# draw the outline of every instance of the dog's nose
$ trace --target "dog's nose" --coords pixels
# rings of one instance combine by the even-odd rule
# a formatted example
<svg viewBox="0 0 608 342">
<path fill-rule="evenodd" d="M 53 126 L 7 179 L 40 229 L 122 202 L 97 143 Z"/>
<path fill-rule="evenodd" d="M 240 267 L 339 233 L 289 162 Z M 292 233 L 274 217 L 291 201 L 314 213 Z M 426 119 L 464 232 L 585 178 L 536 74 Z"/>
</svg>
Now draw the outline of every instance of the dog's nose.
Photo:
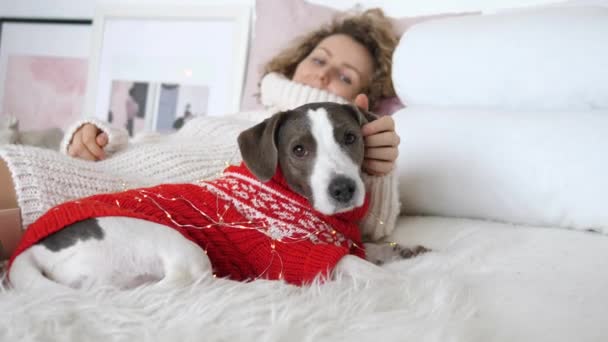
<svg viewBox="0 0 608 342">
<path fill-rule="evenodd" d="M 329 192 L 331 197 L 341 203 L 347 203 L 352 199 L 356 189 L 356 183 L 351 179 L 346 177 L 340 176 L 332 180 L 329 185 Z"/>
</svg>

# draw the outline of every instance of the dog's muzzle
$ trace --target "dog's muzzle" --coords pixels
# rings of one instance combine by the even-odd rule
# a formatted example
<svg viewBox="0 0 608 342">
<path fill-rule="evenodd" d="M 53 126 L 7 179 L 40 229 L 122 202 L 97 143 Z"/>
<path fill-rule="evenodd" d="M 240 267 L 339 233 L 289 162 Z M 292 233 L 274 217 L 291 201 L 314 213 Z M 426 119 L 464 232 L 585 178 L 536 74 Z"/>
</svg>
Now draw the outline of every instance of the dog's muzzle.
<svg viewBox="0 0 608 342">
<path fill-rule="evenodd" d="M 328 187 L 328 191 L 331 198 L 341 204 L 348 204 L 353 198 L 356 191 L 356 183 L 352 179 L 342 176 L 338 176 L 331 181 Z"/>
</svg>

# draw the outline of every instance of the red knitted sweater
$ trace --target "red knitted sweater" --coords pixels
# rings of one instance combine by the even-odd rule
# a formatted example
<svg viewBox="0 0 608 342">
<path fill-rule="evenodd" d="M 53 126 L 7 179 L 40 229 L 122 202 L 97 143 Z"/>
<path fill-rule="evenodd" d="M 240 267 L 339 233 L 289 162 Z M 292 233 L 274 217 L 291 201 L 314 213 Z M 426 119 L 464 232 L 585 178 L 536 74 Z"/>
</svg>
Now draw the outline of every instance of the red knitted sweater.
<svg viewBox="0 0 608 342">
<path fill-rule="evenodd" d="M 353 254 L 361 257 L 365 256 L 357 223 L 365 214 L 369 205 L 367 197 L 364 205 L 349 212 L 326 216 L 314 210 L 306 199 L 290 190 L 279 169 L 270 182 L 260 183 L 245 166 L 229 166 L 221 178 L 196 184 L 167 184 L 154 187 L 129 190 L 124 192 L 98 195 L 62 204 L 50 210 L 29 227 L 11 258 L 9 265 L 22 252 L 45 237 L 70 224 L 93 217 L 122 216 L 144 219 L 172 227 L 207 251 L 216 275 L 242 281 L 259 278 L 274 279 L 283 279 L 289 283 L 300 285 L 309 282 L 319 275 L 326 275 L 344 255 Z"/>
</svg>

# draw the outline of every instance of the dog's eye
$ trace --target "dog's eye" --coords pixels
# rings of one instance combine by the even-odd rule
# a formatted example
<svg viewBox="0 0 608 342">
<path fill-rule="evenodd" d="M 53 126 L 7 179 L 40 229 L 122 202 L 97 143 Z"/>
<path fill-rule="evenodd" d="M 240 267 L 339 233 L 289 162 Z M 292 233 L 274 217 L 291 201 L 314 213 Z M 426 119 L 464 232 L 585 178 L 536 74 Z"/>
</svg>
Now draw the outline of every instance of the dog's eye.
<svg viewBox="0 0 608 342">
<path fill-rule="evenodd" d="M 295 156 L 300 158 L 304 157 L 308 155 L 308 151 L 301 145 L 297 145 L 293 148 L 293 152 Z"/>
<path fill-rule="evenodd" d="M 357 139 L 357 137 L 355 134 L 348 132 L 349 133 L 345 133 L 344 138 L 344 143 L 348 145 L 354 144 Z"/>
</svg>

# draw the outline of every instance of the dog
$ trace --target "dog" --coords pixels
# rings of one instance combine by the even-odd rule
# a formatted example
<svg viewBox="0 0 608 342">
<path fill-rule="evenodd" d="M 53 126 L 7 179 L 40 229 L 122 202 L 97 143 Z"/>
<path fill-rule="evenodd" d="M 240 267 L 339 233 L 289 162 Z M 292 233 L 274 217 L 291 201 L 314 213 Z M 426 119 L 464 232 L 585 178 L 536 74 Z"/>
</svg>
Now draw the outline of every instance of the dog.
<svg viewBox="0 0 608 342">
<path fill-rule="evenodd" d="M 244 165 L 228 167 L 223 177 L 196 185 L 162 185 L 151 188 L 130 190 L 124 193 L 99 195 L 65 204 L 50 210 L 29 228 L 22 243 L 11 259 L 9 278 L 15 288 L 22 288 L 59 285 L 75 288 L 88 288 L 99 285 L 129 288 L 153 282 L 161 286 L 183 286 L 211 273 L 237 280 L 248 280 L 260 278 L 279 279 L 298 285 L 309 282 L 320 275 L 331 276 L 332 269 L 366 278 L 378 273 L 377 265 L 396 258 L 410 257 L 426 250 L 403 248 L 395 244 L 365 245 L 373 253 L 367 256 L 372 263 L 362 260 L 364 246 L 354 220 L 361 219 L 365 212 L 367 201 L 360 169 L 364 158 L 364 141 L 359 128 L 376 117 L 354 106 L 326 102 L 308 104 L 289 111 L 280 112 L 241 133 L 238 142 Z M 57 224 L 58 230 L 48 233 L 35 233 L 32 227 L 59 222 L 70 222 L 67 227 Z M 263 216 L 265 221 L 259 227 L 258 219 Z M 239 260 L 246 254 L 246 261 Z"/>
</svg>

